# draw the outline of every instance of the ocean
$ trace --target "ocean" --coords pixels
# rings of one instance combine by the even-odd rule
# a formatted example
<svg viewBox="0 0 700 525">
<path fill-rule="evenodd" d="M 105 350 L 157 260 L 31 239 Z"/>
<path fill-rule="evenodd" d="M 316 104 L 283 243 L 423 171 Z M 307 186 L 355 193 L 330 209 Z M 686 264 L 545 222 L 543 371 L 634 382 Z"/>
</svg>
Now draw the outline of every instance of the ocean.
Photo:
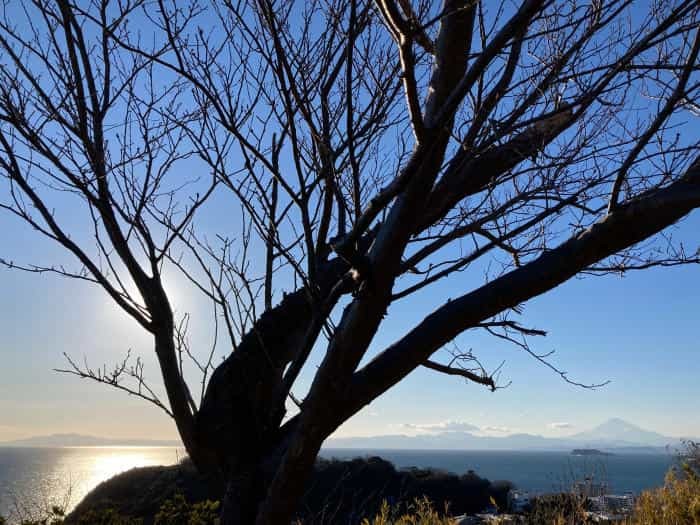
<svg viewBox="0 0 700 525">
<path fill-rule="evenodd" d="M 321 456 L 327 458 L 349 459 L 356 457 L 379 456 L 392 462 L 397 468 L 418 467 L 429 467 L 461 474 L 470 470 L 492 481 L 507 480 L 524 490 L 539 493 L 567 490 L 574 481 L 589 477 L 607 484 L 610 491 L 618 493 L 629 491 L 636 492 L 662 485 L 667 470 L 675 461 L 673 454 L 619 454 L 608 456 L 573 456 L 566 452 L 505 451 L 446 451 L 323 449 Z M 174 464 L 184 456 L 182 449 L 163 447 L 80 447 L 58 448 L 22 448 L 0 447 L 0 516 L 16 516 L 18 510 L 26 514 L 56 504 L 70 510 L 96 485 L 118 473 L 134 467 Z"/>
<path fill-rule="evenodd" d="M 70 510 L 92 489 L 101 482 L 119 473 L 134 467 L 174 464 L 184 456 L 184 450 L 170 447 L 76 447 L 52 448 L 0 447 L 0 516 L 11 517 L 37 515 L 54 504 Z"/>
<path fill-rule="evenodd" d="M 629 491 L 636 493 L 662 485 L 667 471 L 678 459 L 672 454 L 641 454 L 625 453 L 603 456 L 575 456 L 563 451 L 473 451 L 432 450 L 428 451 L 398 450 L 325 449 L 321 455 L 334 458 L 347 459 L 372 455 L 381 457 L 393 463 L 398 468 L 429 467 L 459 474 L 472 470 L 478 475 L 491 481 L 504 480 L 512 482 L 517 488 L 535 493 L 561 492 L 569 490 L 574 482 L 588 477 L 607 486 L 610 493 L 623 493 Z"/>
</svg>

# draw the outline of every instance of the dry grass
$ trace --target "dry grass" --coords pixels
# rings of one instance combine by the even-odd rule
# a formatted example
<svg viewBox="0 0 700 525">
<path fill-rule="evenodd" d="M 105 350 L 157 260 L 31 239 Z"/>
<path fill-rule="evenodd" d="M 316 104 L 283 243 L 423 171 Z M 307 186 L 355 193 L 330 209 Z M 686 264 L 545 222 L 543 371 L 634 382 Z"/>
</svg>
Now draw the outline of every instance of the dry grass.
<svg viewBox="0 0 700 525">
<path fill-rule="evenodd" d="M 697 472 L 687 466 L 680 470 L 672 470 L 667 474 L 664 486 L 654 490 L 645 491 L 640 497 L 637 503 L 632 524 L 637 525 L 700 525 L 700 477 Z"/>
<path fill-rule="evenodd" d="M 453 525 L 455 521 L 446 516 L 446 511 L 443 516 L 437 512 L 427 498 L 422 498 L 415 501 L 407 514 L 400 515 L 385 502 L 383 503 L 379 514 L 370 520 L 366 519 L 362 520 L 362 525 Z"/>
</svg>

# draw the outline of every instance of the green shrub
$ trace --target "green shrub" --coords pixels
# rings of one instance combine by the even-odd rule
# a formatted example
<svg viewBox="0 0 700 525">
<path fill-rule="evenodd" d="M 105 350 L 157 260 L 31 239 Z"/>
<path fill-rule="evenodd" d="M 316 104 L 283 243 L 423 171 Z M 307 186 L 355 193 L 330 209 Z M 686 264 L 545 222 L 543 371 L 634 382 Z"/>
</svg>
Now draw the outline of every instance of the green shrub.
<svg viewBox="0 0 700 525">
<path fill-rule="evenodd" d="M 221 522 L 218 517 L 219 511 L 219 502 L 208 500 L 193 504 L 190 504 L 180 492 L 171 499 L 165 501 L 156 515 L 154 525 L 217 525 Z"/>
</svg>

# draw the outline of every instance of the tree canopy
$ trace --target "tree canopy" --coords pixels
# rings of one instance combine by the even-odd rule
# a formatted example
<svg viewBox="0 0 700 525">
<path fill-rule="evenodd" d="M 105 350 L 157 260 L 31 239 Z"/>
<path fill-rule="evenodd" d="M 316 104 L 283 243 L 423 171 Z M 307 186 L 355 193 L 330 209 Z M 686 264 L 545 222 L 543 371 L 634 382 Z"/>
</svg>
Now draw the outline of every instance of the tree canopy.
<svg viewBox="0 0 700 525">
<path fill-rule="evenodd" d="M 517 321 L 520 305 L 577 275 L 617 273 L 700 261 L 700 254 L 675 240 L 668 229 L 700 205 L 700 165 L 696 120 L 700 111 L 699 9 L 695 1 L 563 1 L 481 2 L 473 0 L 306 0 L 174 1 L 108 0 L 37 2 L 5 5 L 0 24 L 0 208 L 62 246 L 74 258 L 75 266 L 3 259 L 4 265 L 33 272 L 51 272 L 95 284 L 151 335 L 168 399 L 159 399 L 145 381 L 140 361 L 122 363 L 109 373 L 70 361 L 68 371 L 137 394 L 170 414 L 194 463 L 225 485 L 224 523 L 288 522 L 320 446 L 337 427 L 420 366 L 496 389 L 496 377 L 470 352 L 444 350 L 460 334 L 478 329 L 528 348 L 526 338 L 544 334 Z M 176 270 L 211 302 L 218 349 L 227 348 L 223 363 L 213 361 L 214 350 L 189 348 L 185 320 L 175 317 L 162 273 Z M 367 351 L 394 303 L 410 300 L 425 316 L 370 359 Z M 421 295 L 442 280 L 450 281 L 454 296 L 432 307 Z M 323 356 L 308 389 L 299 390 L 299 377 L 313 351 Z M 202 381 L 187 382 L 182 363 L 191 358 Z"/>
</svg>

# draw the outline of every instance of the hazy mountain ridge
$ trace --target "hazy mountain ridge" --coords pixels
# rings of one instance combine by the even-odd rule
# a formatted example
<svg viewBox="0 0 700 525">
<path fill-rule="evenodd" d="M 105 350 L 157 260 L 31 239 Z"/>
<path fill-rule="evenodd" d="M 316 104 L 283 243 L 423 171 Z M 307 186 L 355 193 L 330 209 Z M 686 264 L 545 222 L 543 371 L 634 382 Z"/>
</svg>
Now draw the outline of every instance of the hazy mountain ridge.
<svg viewBox="0 0 700 525">
<path fill-rule="evenodd" d="M 532 434 L 520 433 L 503 436 L 480 436 L 470 432 L 442 432 L 410 436 L 401 434 L 393 435 L 341 438 L 328 439 L 324 446 L 330 448 L 401 449 L 469 449 L 492 450 L 569 450 L 577 448 L 594 448 L 604 450 L 616 450 L 622 452 L 662 452 L 668 447 L 675 448 L 679 446 L 683 438 L 666 436 L 653 431 L 649 431 L 618 418 L 613 418 L 590 430 L 563 437 L 546 437 Z"/>
<path fill-rule="evenodd" d="M 683 438 L 666 436 L 656 432 L 643 429 L 619 418 L 613 418 L 589 430 L 563 437 L 547 437 L 533 434 L 519 433 L 502 436 L 480 436 L 473 432 L 453 430 L 415 435 L 399 434 L 343 438 L 331 438 L 323 444 L 327 448 L 451 450 L 458 449 L 491 450 L 571 450 L 577 448 L 591 448 L 624 452 L 645 452 L 656 453 L 664 451 L 666 447 L 674 448 L 679 446 Z M 64 433 L 0 442 L 0 446 L 13 447 L 104 447 L 133 446 L 182 447 L 180 440 L 125 439 L 107 438 L 71 433 Z"/>
<path fill-rule="evenodd" d="M 35 436 L 27 438 L 9 441 L 0 442 L 0 446 L 17 447 L 71 447 L 126 446 L 182 447 L 181 441 L 173 440 L 129 439 L 106 438 L 70 433 L 66 434 L 54 434 L 43 436 Z"/>
<path fill-rule="evenodd" d="M 582 441 L 602 441 L 628 443 L 642 443 L 646 445 L 657 446 L 664 446 L 669 444 L 669 439 L 674 439 L 656 432 L 643 429 L 619 418 L 613 418 L 588 431 L 581 432 L 573 435 L 571 438 Z"/>
</svg>

